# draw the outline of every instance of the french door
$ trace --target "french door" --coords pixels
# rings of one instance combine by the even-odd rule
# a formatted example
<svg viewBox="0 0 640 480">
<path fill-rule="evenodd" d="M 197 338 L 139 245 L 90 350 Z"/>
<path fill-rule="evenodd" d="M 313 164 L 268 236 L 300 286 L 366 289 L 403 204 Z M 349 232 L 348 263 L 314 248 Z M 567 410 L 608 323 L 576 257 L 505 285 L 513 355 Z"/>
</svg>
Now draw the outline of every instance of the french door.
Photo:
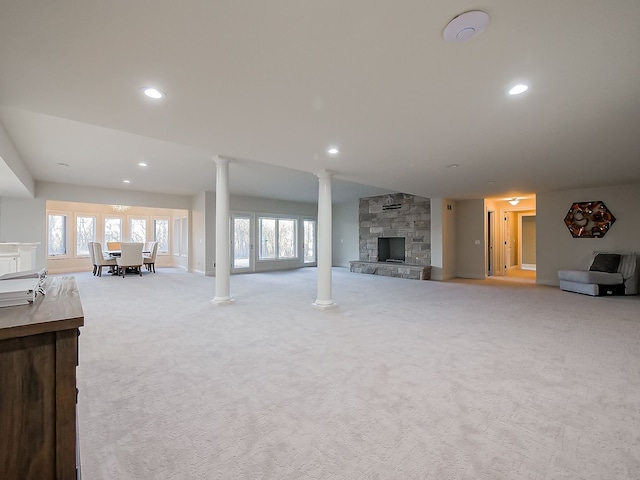
<svg viewBox="0 0 640 480">
<path fill-rule="evenodd" d="M 249 272 L 254 271 L 254 257 L 253 253 L 254 225 L 255 222 L 254 215 L 249 213 L 231 213 L 232 229 L 231 228 L 232 259 L 231 271 L 234 273 Z"/>
</svg>

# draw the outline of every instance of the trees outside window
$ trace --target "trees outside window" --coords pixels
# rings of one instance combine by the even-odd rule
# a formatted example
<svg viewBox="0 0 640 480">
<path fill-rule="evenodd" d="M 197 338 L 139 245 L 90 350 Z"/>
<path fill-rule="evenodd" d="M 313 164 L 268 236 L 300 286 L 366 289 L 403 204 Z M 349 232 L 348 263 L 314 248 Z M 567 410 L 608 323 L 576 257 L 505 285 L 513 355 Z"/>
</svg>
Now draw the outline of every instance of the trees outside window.
<svg viewBox="0 0 640 480">
<path fill-rule="evenodd" d="M 104 222 L 104 238 L 105 246 L 109 242 L 122 242 L 122 218 L 116 217 L 105 217 Z"/>
<path fill-rule="evenodd" d="M 169 250 L 169 219 L 154 219 L 154 239 L 158 244 L 157 251 L 161 253 L 167 253 Z"/>
<path fill-rule="evenodd" d="M 147 222 L 146 218 L 130 218 L 130 236 L 131 242 L 140 243 L 145 243 L 147 238 L 146 234 Z"/>
<path fill-rule="evenodd" d="M 303 222 L 303 257 L 304 263 L 316 263 L 316 220 L 309 220 L 305 219 Z"/>
<path fill-rule="evenodd" d="M 67 215 L 63 214 L 48 214 L 47 247 L 47 256 L 59 256 L 67 254 Z"/>
<path fill-rule="evenodd" d="M 78 215 L 76 218 L 76 256 L 88 256 L 89 252 L 88 243 L 95 241 L 96 225 L 96 216 L 84 216 Z"/>
<path fill-rule="evenodd" d="M 260 238 L 259 259 L 261 260 L 290 259 L 297 258 L 297 219 L 259 217 L 259 234 Z"/>
</svg>

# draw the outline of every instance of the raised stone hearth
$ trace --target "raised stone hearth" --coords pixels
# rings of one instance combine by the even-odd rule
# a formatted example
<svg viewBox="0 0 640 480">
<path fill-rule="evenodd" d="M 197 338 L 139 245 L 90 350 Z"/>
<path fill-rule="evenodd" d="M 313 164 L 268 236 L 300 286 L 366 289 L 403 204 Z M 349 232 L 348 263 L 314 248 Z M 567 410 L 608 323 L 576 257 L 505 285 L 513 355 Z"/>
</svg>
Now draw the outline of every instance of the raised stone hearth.
<svg viewBox="0 0 640 480">
<path fill-rule="evenodd" d="M 362 198 L 359 205 L 359 260 L 350 262 L 352 272 L 374 274 L 416 279 L 430 279 L 431 259 L 430 242 L 431 238 L 430 225 L 430 199 L 402 193 Z M 404 239 L 404 251 L 394 251 L 397 247 L 393 239 Z M 394 261 L 385 262 L 387 258 Z M 379 251 L 383 247 L 385 251 Z"/>
<path fill-rule="evenodd" d="M 405 263 L 381 262 L 350 261 L 350 271 L 356 273 L 361 273 L 379 275 L 411 279 L 422 280 L 430 280 L 431 267 L 429 266 L 407 264 Z"/>
</svg>

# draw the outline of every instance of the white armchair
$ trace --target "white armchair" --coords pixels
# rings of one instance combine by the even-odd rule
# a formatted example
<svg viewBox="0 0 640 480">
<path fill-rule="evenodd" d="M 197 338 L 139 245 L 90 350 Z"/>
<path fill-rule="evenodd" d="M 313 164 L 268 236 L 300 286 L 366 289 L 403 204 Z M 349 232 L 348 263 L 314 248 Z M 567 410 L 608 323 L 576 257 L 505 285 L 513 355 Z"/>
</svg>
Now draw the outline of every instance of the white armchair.
<svg viewBox="0 0 640 480">
<path fill-rule="evenodd" d="M 158 242 L 150 242 L 149 249 L 150 253 L 144 256 L 144 263 L 148 271 L 153 271 L 155 274 L 155 264 L 158 246 Z"/>
<path fill-rule="evenodd" d="M 95 276 L 97 272 L 97 266 L 95 260 L 94 252 L 93 247 L 94 242 L 88 242 L 88 247 L 90 258 L 93 268 L 93 275 Z"/>
<path fill-rule="evenodd" d="M 105 259 L 103 255 L 101 243 L 94 242 L 92 246 L 93 248 L 93 260 L 95 263 L 95 267 L 97 271 L 98 276 L 102 277 L 102 268 L 105 266 L 115 267 L 117 264 L 115 259 Z"/>
<path fill-rule="evenodd" d="M 123 279 L 125 277 L 127 268 L 136 268 L 142 277 L 143 254 L 142 252 L 144 244 L 142 243 L 127 243 L 123 242 L 121 245 L 121 256 L 116 259 L 119 271 L 122 275 Z"/>
</svg>

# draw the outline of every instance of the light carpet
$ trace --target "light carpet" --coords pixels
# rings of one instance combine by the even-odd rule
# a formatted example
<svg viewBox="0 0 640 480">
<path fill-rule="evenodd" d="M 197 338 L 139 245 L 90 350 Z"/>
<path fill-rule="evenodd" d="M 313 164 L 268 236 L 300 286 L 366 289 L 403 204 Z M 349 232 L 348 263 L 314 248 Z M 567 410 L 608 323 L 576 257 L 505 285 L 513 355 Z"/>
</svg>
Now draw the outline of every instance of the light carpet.
<svg viewBox="0 0 640 480">
<path fill-rule="evenodd" d="M 209 303 L 215 294 L 215 278 L 160 267 L 154 275 L 97 278 L 88 273 L 76 274 L 86 319 L 80 338 L 79 412 L 82 473 L 85 480 L 142 479 L 610 479 L 640 479 L 640 297 L 587 297 L 550 287 L 491 281 L 416 281 L 349 273 L 345 268 L 333 269 L 333 297 L 340 307 L 324 311 L 311 308 L 316 294 L 316 269 L 232 276 L 230 290 L 237 303 L 221 307 Z"/>
</svg>

